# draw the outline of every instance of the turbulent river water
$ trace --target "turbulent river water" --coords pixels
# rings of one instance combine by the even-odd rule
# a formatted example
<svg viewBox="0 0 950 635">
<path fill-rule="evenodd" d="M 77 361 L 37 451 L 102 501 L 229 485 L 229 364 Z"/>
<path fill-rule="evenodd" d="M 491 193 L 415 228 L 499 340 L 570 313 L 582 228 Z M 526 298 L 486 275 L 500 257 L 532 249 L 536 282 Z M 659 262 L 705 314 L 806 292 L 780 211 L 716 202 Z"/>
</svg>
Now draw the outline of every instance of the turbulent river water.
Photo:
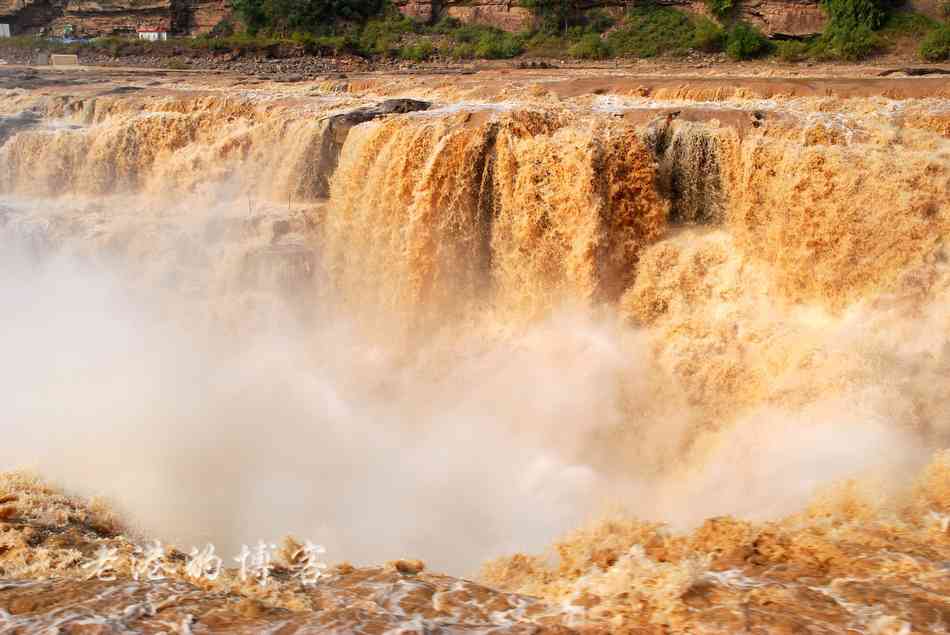
<svg viewBox="0 0 950 635">
<path fill-rule="evenodd" d="M 0 469 L 31 468 L 74 496 L 105 495 L 130 531 L 187 547 L 212 542 L 224 553 L 290 533 L 326 545 L 328 560 L 370 564 L 400 557 L 422 558 L 434 570 L 480 577 L 490 586 L 545 599 L 558 625 L 607 624 L 605 632 L 655 628 L 716 632 L 860 632 L 947 632 L 950 547 L 950 409 L 950 270 L 944 240 L 950 237 L 950 100 L 946 94 L 902 100 L 890 96 L 778 95 L 740 89 L 619 90 L 563 96 L 544 78 L 485 87 L 337 81 L 264 89 L 139 81 L 132 91 L 89 85 L 4 89 L 0 95 L 0 436 Z M 29 580 L 76 565 L 9 538 L 0 538 L 0 574 Z M 750 595 L 769 607 L 773 631 L 741 630 L 729 617 L 749 613 Z M 41 495 L 32 509 L 21 501 L 16 513 L 50 525 Z M 532 616 L 513 600 L 501 631 Z M 25 477 L 10 475 L 6 488 L 17 495 Z M 793 613 L 806 622 L 773 626 Z"/>
</svg>

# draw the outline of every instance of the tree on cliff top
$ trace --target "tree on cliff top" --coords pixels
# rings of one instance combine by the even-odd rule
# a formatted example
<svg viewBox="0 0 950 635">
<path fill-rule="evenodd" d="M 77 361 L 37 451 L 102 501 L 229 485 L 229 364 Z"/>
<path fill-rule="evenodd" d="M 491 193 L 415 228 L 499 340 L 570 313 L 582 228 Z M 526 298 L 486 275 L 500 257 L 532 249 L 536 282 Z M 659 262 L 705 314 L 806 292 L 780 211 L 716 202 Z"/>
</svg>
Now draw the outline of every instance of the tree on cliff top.
<svg viewBox="0 0 950 635">
<path fill-rule="evenodd" d="M 263 31 L 273 34 L 287 34 L 299 31 L 314 33 L 331 33 L 337 24 L 343 22 L 361 22 L 381 12 L 384 6 L 384 0 L 233 0 L 232 6 L 246 24 L 248 32 L 253 35 Z"/>
<path fill-rule="evenodd" d="M 563 32 L 575 21 L 579 13 L 574 0 L 521 0 L 521 5 L 531 10 L 540 20 L 540 31 L 547 33 L 554 34 Z"/>
<path fill-rule="evenodd" d="M 853 60 L 864 58 L 878 47 L 878 41 L 873 32 L 882 26 L 888 15 L 890 6 L 887 0 L 822 0 L 822 4 L 829 15 L 829 22 L 820 40 L 820 46 L 834 57 Z"/>
</svg>

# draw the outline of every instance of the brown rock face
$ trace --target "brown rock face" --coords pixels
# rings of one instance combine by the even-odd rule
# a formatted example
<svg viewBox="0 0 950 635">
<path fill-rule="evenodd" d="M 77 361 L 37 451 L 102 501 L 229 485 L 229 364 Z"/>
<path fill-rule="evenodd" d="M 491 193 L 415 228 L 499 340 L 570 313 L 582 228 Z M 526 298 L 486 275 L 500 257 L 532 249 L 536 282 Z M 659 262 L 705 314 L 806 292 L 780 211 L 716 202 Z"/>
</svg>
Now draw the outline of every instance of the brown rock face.
<svg viewBox="0 0 950 635">
<path fill-rule="evenodd" d="M 101 2 L 85 0 L 67 0 L 64 4 L 64 13 L 50 24 L 55 34 L 68 24 L 72 24 L 78 34 L 98 35 L 120 32 L 134 32 L 141 27 L 170 30 L 172 4 L 171 0 L 105 0 Z"/>
<path fill-rule="evenodd" d="M 536 22 L 535 15 L 516 0 L 450 0 L 446 2 L 438 0 L 398 0 L 396 4 L 402 13 L 415 20 L 423 22 L 433 22 L 445 16 L 455 18 L 466 24 L 480 24 L 514 32 L 530 29 Z M 740 4 L 740 17 L 761 29 L 766 35 L 803 36 L 821 32 L 827 20 L 817 0 L 751 0 Z M 659 0 L 662 4 L 690 12 L 709 15 L 704 3 L 700 0 Z M 597 9 L 620 13 L 633 2 L 601 0 L 583 4 L 584 11 Z M 930 0 L 917 0 L 924 3 Z"/>
<path fill-rule="evenodd" d="M 63 14 L 64 2 L 53 0 L 0 0 L 0 21 L 9 23 L 14 34 L 33 31 L 48 25 L 55 19 Z"/>
<path fill-rule="evenodd" d="M 178 33 L 195 34 L 208 32 L 220 21 L 230 15 L 230 7 L 227 0 L 0 0 L 0 21 L 9 22 L 15 34 L 36 32 L 45 28 L 57 35 L 67 25 L 72 25 L 77 34 L 94 36 L 121 33 L 133 33 L 139 28 L 163 29 Z"/>
<path fill-rule="evenodd" d="M 47 27 L 55 33 L 71 24 L 80 35 L 102 35 L 134 32 L 138 27 L 163 28 L 175 33 L 188 34 L 208 33 L 221 21 L 229 18 L 232 12 L 228 0 L 0 0 L 0 20 L 11 23 L 14 33 L 31 33 Z M 536 25 L 535 15 L 516 0 L 396 0 L 395 4 L 404 15 L 420 22 L 432 23 L 443 17 L 452 17 L 464 23 L 490 26 L 511 32 L 524 31 Z M 753 24 L 770 36 L 800 36 L 820 33 L 827 19 L 817 0 L 750 0 L 740 4 L 741 19 Z M 702 0 L 661 0 L 662 4 L 697 13 L 708 13 Z M 585 5 L 585 10 L 600 9 L 622 10 L 632 3 L 624 1 L 601 0 Z M 914 8 L 925 13 L 936 13 L 936 0 L 914 0 L 921 6 Z"/>
<path fill-rule="evenodd" d="M 906 10 L 924 14 L 934 19 L 940 20 L 946 17 L 946 2 L 943 0 L 909 0 L 904 7 Z"/>
<path fill-rule="evenodd" d="M 466 24 L 476 24 L 495 27 L 510 32 L 515 32 L 530 29 L 535 23 L 535 15 L 528 9 L 521 6 L 517 0 L 472 0 L 468 1 L 414 0 L 396 0 L 395 4 L 403 14 L 417 21 L 431 23 L 443 17 L 455 18 Z"/>
<path fill-rule="evenodd" d="M 438 13 L 435 0 L 396 0 L 395 4 L 403 14 L 412 19 L 417 21 L 426 23 L 434 21 L 434 12 Z"/>
<path fill-rule="evenodd" d="M 511 0 L 478 0 L 478 2 L 469 3 L 447 4 L 444 11 L 445 15 L 457 19 L 466 24 L 480 24 L 495 27 L 506 31 L 515 32 L 529 29 L 535 24 L 535 16 L 530 10 Z"/>
<path fill-rule="evenodd" d="M 192 34 L 204 34 L 209 32 L 221 22 L 231 17 L 232 13 L 228 0 L 179 0 L 175 2 L 177 8 L 174 29 L 177 32 Z"/>
<path fill-rule="evenodd" d="M 742 19 L 758 27 L 767 35 L 805 36 L 820 33 L 824 28 L 828 18 L 817 1 L 809 0 L 749 0 L 740 4 L 740 10 Z"/>
</svg>

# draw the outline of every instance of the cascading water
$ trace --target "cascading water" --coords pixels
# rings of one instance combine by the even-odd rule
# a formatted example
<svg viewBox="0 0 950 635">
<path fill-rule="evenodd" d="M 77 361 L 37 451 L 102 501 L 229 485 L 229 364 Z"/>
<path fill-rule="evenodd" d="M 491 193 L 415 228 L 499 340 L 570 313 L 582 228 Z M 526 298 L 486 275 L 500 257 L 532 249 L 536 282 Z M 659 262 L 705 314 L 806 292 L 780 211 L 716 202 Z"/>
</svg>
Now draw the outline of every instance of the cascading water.
<svg viewBox="0 0 950 635">
<path fill-rule="evenodd" d="M 868 520 L 926 550 L 920 576 L 934 575 L 950 544 L 926 519 L 950 511 L 950 470 L 939 451 L 950 439 L 945 396 L 950 278 L 942 241 L 950 234 L 950 160 L 946 100 L 735 99 L 715 105 L 619 98 L 605 104 L 537 99 L 529 103 L 453 103 L 435 90 L 435 104 L 321 96 L 319 100 L 208 95 L 3 96 L 0 196 L 4 306 L 0 379 L 10 392 L 0 466 L 29 465 L 78 494 L 105 493 L 142 532 L 189 545 L 212 539 L 224 547 L 289 532 L 319 539 L 335 557 L 367 562 L 409 554 L 459 574 L 503 553 L 539 551 L 557 537 L 619 506 L 621 516 L 576 532 L 559 544 L 560 568 L 523 554 L 490 563 L 483 575 L 495 586 L 578 604 L 577 617 L 627 628 L 643 621 L 682 627 L 695 617 L 683 597 L 720 574 L 723 594 L 762 573 L 753 560 L 807 568 L 821 548 L 848 550 L 809 529 L 832 521 L 843 533 Z M 885 484 L 886 504 L 862 498 L 851 489 L 814 502 L 815 491 L 848 478 Z M 678 531 L 726 513 L 741 517 L 675 537 L 629 517 L 668 522 Z M 847 571 L 848 553 L 823 562 Z M 870 538 L 849 537 L 864 558 Z M 732 553 L 754 542 L 757 556 Z M 861 616 L 865 628 L 888 615 Z"/>
</svg>

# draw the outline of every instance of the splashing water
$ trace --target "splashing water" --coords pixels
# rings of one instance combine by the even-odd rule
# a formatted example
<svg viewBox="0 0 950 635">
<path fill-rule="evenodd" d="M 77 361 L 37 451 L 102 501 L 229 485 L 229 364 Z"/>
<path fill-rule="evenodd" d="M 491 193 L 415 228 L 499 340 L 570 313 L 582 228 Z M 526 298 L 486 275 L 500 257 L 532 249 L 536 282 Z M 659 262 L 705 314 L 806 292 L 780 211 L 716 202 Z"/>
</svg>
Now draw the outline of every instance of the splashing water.
<svg viewBox="0 0 950 635">
<path fill-rule="evenodd" d="M 289 532 L 318 539 L 337 557 L 372 562 L 409 554 L 459 574 L 498 554 L 536 550 L 610 509 L 690 530 L 710 516 L 735 515 L 741 546 L 763 537 L 747 520 L 768 521 L 804 510 L 821 487 L 848 478 L 880 484 L 880 495 L 899 497 L 950 435 L 946 407 L 948 270 L 943 242 L 950 231 L 950 146 L 937 108 L 871 109 L 864 101 L 794 100 L 781 112 L 748 111 L 748 126 L 708 117 L 610 112 L 537 103 L 519 108 L 454 107 L 374 118 L 343 129 L 330 124 L 342 106 L 328 100 L 316 114 L 295 104 L 183 95 L 168 97 L 35 98 L 40 120 L 12 135 L 0 149 L 0 229 L 2 233 L 0 379 L 6 393 L 0 466 L 28 466 L 80 494 L 106 494 L 141 531 L 190 545 L 213 539 L 225 548 Z M 603 621 L 646 612 L 659 624 L 687 619 L 682 598 L 699 585 L 746 589 L 773 584 L 737 563 L 710 573 L 712 552 L 700 537 L 675 538 L 653 525 L 611 519 L 559 542 L 560 569 L 526 555 L 492 563 L 485 574 L 495 585 L 579 606 L 589 597 L 615 598 L 579 612 L 577 619 Z M 950 500 L 920 484 L 910 514 L 947 513 Z M 864 615 L 861 622 L 890 628 L 884 615 Z M 805 538 L 787 529 L 784 550 Z M 841 604 L 840 588 L 819 590 Z M 790 522 L 818 523 L 815 512 Z"/>
</svg>

